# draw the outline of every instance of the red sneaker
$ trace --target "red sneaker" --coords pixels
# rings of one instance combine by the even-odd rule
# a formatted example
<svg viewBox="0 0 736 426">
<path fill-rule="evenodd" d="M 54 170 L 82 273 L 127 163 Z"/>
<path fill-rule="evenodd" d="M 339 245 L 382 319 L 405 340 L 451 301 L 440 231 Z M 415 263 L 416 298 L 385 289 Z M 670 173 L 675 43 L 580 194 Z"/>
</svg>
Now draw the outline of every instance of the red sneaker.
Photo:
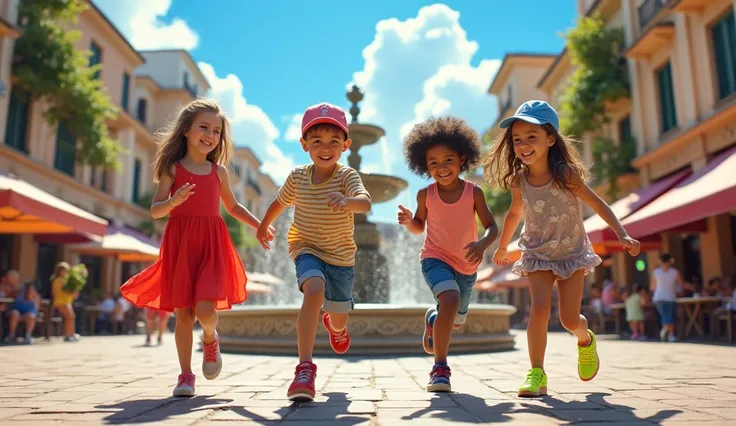
<svg viewBox="0 0 736 426">
<path fill-rule="evenodd" d="M 342 354 L 346 353 L 349 349 L 350 345 L 350 337 L 348 332 L 347 327 L 342 330 L 338 332 L 334 331 L 331 327 L 329 317 L 329 313 L 325 312 L 322 318 L 324 327 L 328 332 L 330 336 L 330 345 L 334 352 L 338 354 Z"/>
<path fill-rule="evenodd" d="M 291 401 L 313 401 L 315 394 L 316 365 L 310 362 L 303 362 L 298 365 L 295 370 L 295 377 L 287 392 L 287 398 Z"/>
<path fill-rule="evenodd" d="M 178 377 L 177 385 L 173 392 L 173 396 L 180 397 L 192 397 L 195 393 L 194 389 L 195 383 L 195 376 L 190 373 L 181 373 Z"/>
</svg>

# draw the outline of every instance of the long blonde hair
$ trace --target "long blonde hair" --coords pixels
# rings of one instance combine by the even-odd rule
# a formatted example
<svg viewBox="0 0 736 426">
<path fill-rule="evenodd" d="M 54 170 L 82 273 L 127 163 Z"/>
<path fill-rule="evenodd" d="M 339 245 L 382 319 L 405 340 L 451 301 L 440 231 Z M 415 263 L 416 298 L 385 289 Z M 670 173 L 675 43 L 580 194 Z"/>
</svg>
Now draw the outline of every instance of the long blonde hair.
<svg viewBox="0 0 736 426">
<path fill-rule="evenodd" d="M 222 121 L 222 128 L 219 142 L 215 149 L 207 155 L 207 160 L 217 164 L 228 165 L 233 152 L 233 144 L 230 132 L 230 124 L 223 111 L 215 101 L 210 99 L 196 99 L 181 109 L 176 120 L 172 121 L 167 128 L 156 133 L 156 138 L 158 142 L 158 146 L 154 163 L 154 181 L 158 182 L 162 176 L 167 175 L 172 178 L 171 169 L 174 164 L 184 158 L 187 152 L 187 142 L 185 134 L 191 127 L 197 115 L 203 112 L 210 112 L 218 115 Z"/>
<path fill-rule="evenodd" d="M 582 158 L 579 152 L 574 145 L 578 142 L 573 139 L 562 135 L 550 124 L 541 125 L 547 135 L 552 135 L 555 139 L 555 143 L 549 148 L 548 159 L 549 168 L 558 187 L 573 190 L 573 185 L 571 181 L 572 174 L 580 177 L 584 183 L 587 179 L 587 171 Z M 526 167 L 514 153 L 512 126 L 509 126 L 503 134 L 497 138 L 493 149 L 486 154 L 482 161 L 485 178 L 491 184 L 503 190 L 509 190 L 519 172 L 526 172 Z"/>
<path fill-rule="evenodd" d="M 69 272 L 70 268 L 70 265 L 66 262 L 63 261 L 56 264 L 53 275 L 50 278 L 51 281 L 53 281 L 57 278 L 58 278 L 61 272 L 65 271 Z"/>
</svg>

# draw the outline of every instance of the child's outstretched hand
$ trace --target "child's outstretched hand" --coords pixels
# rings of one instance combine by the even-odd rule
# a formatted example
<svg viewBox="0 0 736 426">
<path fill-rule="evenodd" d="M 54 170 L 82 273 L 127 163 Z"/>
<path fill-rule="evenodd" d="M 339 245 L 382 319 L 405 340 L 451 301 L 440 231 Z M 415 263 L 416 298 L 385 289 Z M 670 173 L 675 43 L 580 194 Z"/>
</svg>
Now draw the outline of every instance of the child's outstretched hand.
<svg viewBox="0 0 736 426">
<path fill-rule="evenodd" d="M 266 250 L 270 250 L 270 242 L 275 239 L 275 229 L 271 226 L 265 226 L 264 227 L 262 223 L 258 228 L 256 237 L 262 247 Z"/>
<path fill-rule="evenodd" d="M 345 197 L 342 193 L 334 192 L 335 193 L 330 193 L 326 195 L 328 202 L 328 206 L 334 211 L 345 211 L 347 207 Z"/>
<path fill-rule="evenodd" d="M 496 249 L 496 250 L 493 257 L 494 262 L 498 265 L 504 265 L 508 264 L 507 249 L 501 248 L 500 247 Z"/>
<path fill-rule="evenodd" d="M 473 242 L 469 243 L 464 247 L 467 251 L 465 258 L 471 265 L 475 265 L 480 264 L 483 258 L 484 253 L 486 248 L 482 242 L 478 241 Z"/>
<path fill-rule="evenodd" d="M 619 238 L 619 242 L 622 246 L 626 248 L 628 252 L 631 256 L 637 256 L 640 251 L 640 241 L 633 239 L 627 235 L 624 236 Z"/>
<path fill-rule="evenodd" d="M 175 207 L 181 204 L 185 201 L 192 195 L 194 194 L 193 190 L 197 185 L 186 183 L 179 188 L 177 190 L 171 198 L 171 202 Z"/>
<path fill-rule="evenodd" d="M 408 224 L 413 218 L 413 216 L 412 212 L 408 209 L 401 205 L 399 205 L 398 222 L 399 224 L 404 225 Z"/>
</svg>

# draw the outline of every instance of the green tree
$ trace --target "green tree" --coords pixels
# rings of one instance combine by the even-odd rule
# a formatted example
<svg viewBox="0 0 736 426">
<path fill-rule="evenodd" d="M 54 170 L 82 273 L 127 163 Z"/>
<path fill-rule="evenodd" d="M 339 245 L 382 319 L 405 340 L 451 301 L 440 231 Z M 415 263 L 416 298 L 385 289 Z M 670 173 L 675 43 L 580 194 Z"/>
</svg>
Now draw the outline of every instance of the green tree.
<svg viewBox="0 0 736 426">
<path fill-rule="evenodd" d="M 624 34 L 622 28 L 605 28 L 605 22 L 598 16 L 580 18 L 577 26 L 566 34 L 567 47 L 573 64 L 577 66 L 561 96 L 560 109 L 561 128 L 563 133 L 581 138 L 584 134 L 599 134 L 605 124 L 610 121 L 606 114 L 606 108 L 608 104 L 630 97 L 630 88 L 621 53 L 624 42 Z M 616 198 L 618 177 L 631 170 L 630 162 L 636 154 L 633 141 L 622 141 L 618 143 L 607 137 L 597 136 L 593 143 L 594 166 L 592 172 L 595 183 L 609 182 L 608 195 L 612 198 Z"/>
<path fill-rule="evenodd" d="M 231 238 L 236 248 L 242 249 L 255 248 L 258 244 L 257 239 L 246 231 L 246 225 L 238 220 L 227 212 L 224 207 L 221 207 L 221 214 L 227 226 Z"/>
<path fill-rule="evenodd" d="M 50 103 L 44 117 L 52 124 L 63 122 L 77 141 L 77 161 L 83 164 L 97 165 L 109 168 L 119 168 L 118 155 L 121 149 L 119 145 L 109 137 L 107 121 L 115 117 L 118 111 L 95 75 L 100 66 L 89 67 L 89 52 L 78 51 L 75 45 L 80 36 L 80 31 L 68 29 L 77 23 L 78 15 L 88 6 L 84 0 L 24 0 L 19 3 L 19 21 L 23 31 L 22 37 L 16 40 L 13 65 L 13 84 L 19 86 L 34 100 L 42 99 Z"/>
</svg>

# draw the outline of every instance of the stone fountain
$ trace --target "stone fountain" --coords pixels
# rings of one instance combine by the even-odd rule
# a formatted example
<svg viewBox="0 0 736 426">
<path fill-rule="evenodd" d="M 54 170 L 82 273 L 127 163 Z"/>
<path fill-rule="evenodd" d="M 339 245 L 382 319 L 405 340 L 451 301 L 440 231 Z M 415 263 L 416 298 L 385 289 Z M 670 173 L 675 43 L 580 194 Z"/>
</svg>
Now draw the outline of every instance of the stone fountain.
<svg viewBox="0 0 736 426">
<path fill-rule="evenodd" d="M 356 214 L 354 236 L 358 250 L 356 257 L 354 292 L 356 308 L 350 315 L 351 348 L 348 354 L 423 354 L 421 340 L 424 329 L 423 318 L 429 303 L 391 303 L 390 268 L 420 268 L 416 252 L 409 258 L 387 263 L 387 256 L 397 256 L 401 254 L 382 252 L 382 235 L 375 223 L 370 222 L 366 214 Z M 222 352 L 296 354 L 296 321 L 300 305 L 256 306 L 246 304 L 219 313 L 218 330 Z M 509 332 L 509 320 L 516 310 L 512 305 L 473 304 L 470 309 L 466 325 L 453 333 L 452 352 L 492 351 L 514 348 L 514 338 Z M 374 144 L 386 134 L 381 127 L 358 122 L 359 109 L 358 104 L 364 97 L 356 85 L 346 95 L 352 104 L 350 111 L 353 120 L 349 126 L 352 143 L 347 163 L 359 172 L 367 190 L 371 195 L 373 204 L 390 201 L 409 186 L 405 180 L 394 176 L 360 171 L 361 161 L 359 151 L 362 147 Z M 276 276 L 289 254 L 281 253 L 278 259 L 268 256 L 260 267 Z M 319 325 L 314 354 L 331 354 L 326 331 Z M 390 234 L 401 236 L 406 230 L 400 229 Z M 393 287 L 407 284 L 394 279 Z M 401 241 L 393 241 L 392 247 L 402 247 Z M 291 270 L 284 270 L 283 275 L 294 274 Z M 408 276 L 399 274 L 402 279 Z"/>
</svg>

